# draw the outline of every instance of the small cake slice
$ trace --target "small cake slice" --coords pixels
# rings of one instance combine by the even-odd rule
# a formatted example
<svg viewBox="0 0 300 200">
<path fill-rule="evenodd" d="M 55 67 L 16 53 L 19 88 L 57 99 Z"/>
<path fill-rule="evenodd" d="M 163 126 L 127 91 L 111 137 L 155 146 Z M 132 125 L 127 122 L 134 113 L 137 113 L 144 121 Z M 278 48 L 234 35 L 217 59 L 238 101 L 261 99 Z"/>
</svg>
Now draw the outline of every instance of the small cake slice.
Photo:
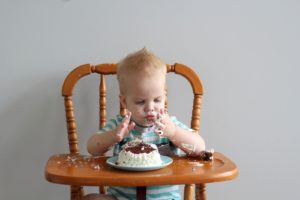
<svg viewBox="0 0 300 200">
<path fill-rule="evenodd" d="M 213 149 L 211 150 L 205 150 L 200 152 L 199 158 L 204 161 L 213 161 L 213 157 L 214 151 Z"/>
<path fill-rule="evenodd" d="M 146 143 L 141 140 L 137 139 L 136 140 L 126 143 L 119 154 L 116 164 L 121 166 L 140 167 L 145 167 L 158 166 L 162 164 L 162 161 L 156 145 L 154 144 Z"/>
</svg>

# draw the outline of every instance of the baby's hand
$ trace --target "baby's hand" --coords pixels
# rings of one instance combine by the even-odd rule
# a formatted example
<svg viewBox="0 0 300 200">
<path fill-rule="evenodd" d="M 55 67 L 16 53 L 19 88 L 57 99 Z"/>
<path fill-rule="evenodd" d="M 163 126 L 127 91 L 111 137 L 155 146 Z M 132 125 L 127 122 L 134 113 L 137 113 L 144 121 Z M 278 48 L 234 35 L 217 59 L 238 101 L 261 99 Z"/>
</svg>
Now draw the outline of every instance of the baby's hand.
<svg viewBox="0 0 300 200">
<path fill-rule="evenodd" d="M 154 132 L 162 136 L 168 137 L 168 138 L 172 137 L 175 133 L 175 124 L 171 121 L 169 116 L 166 110 L 161 109 L 157 116 L 157 120 L 156 118 L 155 122 L 156 130 L 155 128 Z"/>
<path fill-rule="evenodd" d="M 131 114 L 131 112 L 129 112 L 125 117 L 122 122 L 123 123 L 120 123 L 116 130 L 116 141 L 119 142 L 123 140 L 124 136 L 126 136 L 129 132 L 131 130 L 135 127 L 135 123 L 134 122 L 130 122 Z"/>
</svg>

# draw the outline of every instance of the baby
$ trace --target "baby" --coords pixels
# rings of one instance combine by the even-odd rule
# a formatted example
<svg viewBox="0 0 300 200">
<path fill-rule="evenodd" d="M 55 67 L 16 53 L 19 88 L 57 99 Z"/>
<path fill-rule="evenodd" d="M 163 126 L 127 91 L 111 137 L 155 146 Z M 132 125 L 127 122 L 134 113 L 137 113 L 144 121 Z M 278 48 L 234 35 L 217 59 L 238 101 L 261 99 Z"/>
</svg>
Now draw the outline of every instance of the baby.
<svg viewBox="0 0 300 200">
<path fill-rule="evenodd" d="M 89 138 L 87 146 L 88 152 L 93 155 L 100 155 L 105 153 L 112 147 L 114 147 L 114 155 L 118 155 L 123 145 L 137 137 L 149 143 L 153 143 L 157 145 L 168 144 L 172 151 L 176 152 L 179 149 L 192 156 L 199 156 L 205 148 L 205 143 L 201 136 L 196 132 L 177 120 L 175 117 L 170 117 L 165 109 L 166 73 L 166 64 L 147 49 L 144 48 L 134 53 L 130 54 L 126 57 L 118 64 L 117 75 L 120 90 L 119 99 L 122 105 L 127 111 L 127 115 L 123 117 L 119 115 L 108 121 L 104 128 Z M 108 191 L 111 195 L 101 195 L 91 194 L 85 197 L 85 199 L 116 199 L 120 198 L 131 199 L 135 199 L 135 194 L 132 193 L 133 187 L 109 187 Z M 147 199 L 154 198 L 164 195 L 166 199 L 181 199 L 179 193 L 178 186 L 156 186 L 147 187 Z M 161 191 L 160 187 L 165 188 Z"/>
</svg>

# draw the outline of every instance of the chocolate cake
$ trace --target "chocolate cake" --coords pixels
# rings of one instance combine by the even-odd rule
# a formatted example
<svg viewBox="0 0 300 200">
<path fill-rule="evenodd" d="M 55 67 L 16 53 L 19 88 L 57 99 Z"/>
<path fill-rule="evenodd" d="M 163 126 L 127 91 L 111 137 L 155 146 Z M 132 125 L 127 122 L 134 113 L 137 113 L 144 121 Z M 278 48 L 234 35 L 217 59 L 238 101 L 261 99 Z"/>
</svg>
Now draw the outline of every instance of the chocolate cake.
<svg viewBox="0 0 300 200">
<path fill-rule="evenodd" d="M 145 167 L 161 165 L 162 162 L 156 145 L 154 144 L 146 143 L 140 140 L 137 139 L 135 140 L 127 143 L 123 146 L 122 150 L 119 154 L 118 159 L 116 163 L 117 164 L 121 166 L 143 167 Z"/>
</svg>

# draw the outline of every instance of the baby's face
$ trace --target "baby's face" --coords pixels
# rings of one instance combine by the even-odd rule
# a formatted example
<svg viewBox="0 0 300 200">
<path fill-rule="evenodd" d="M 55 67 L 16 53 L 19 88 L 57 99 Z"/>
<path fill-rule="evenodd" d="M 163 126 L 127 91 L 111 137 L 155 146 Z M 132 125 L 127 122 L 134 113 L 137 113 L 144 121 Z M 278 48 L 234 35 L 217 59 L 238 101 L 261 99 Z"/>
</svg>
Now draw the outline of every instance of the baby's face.
<svg viewBox="0 0 300 200">
<path fill-rule="evenodd" d="M 153 125 L 154 119 L 160 111 L 162 109 L 164 109 L 165 99 L 165 79 L 162 75 L 158 75 L 148 78 L 150 77 L 144 78 L 140 77 L 132 81 L 128 81 L 127 84 L 128 88 L 126 90 L 126 94 L 123 96 L 121 96 L 121 101 L 127 110 L 131 112 L 133 121 L 139 125 L 145 126 L 149 126 Z"/>
</svg>

